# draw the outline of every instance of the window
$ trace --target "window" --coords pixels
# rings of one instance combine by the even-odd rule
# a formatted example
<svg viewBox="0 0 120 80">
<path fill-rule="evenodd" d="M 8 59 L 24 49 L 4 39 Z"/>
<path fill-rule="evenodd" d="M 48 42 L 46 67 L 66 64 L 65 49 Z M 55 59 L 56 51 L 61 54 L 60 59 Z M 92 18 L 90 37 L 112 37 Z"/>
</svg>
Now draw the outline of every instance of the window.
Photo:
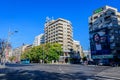
<svg viewBox="0 0 120 80">
<path fill-rule="evenodd" d="M 89 19 L 92 21 L 92 18 Z"/>
<path fill-rule="evenodd" d="M 120 47 L 120 43 L 116 43 L 116 47 Z"/>
<path fill-rule="evenodd" d="M 115 32 L 116 33 L 118 33 L 117 29 Z"/>
<path fill-rule="evenodd" d="M 107 16 L 103 19 L 106 21 L 106 20 L 110 20 L 110 16 Z"/>
<path fill-rule="evenodd" d="M 90 22 L 89 25 L 92 25 L 92 22 Z"/>
<path fill-rule="evenodd" d="M 115 15 L 115 13 L 113 12 L 110 13 L 113 15 Z"/>
<path fill-rule="evenodd" d="M 97 19 L 98 17 L 99 16 L 95 16 L 94 19 Z"/>
</svg>

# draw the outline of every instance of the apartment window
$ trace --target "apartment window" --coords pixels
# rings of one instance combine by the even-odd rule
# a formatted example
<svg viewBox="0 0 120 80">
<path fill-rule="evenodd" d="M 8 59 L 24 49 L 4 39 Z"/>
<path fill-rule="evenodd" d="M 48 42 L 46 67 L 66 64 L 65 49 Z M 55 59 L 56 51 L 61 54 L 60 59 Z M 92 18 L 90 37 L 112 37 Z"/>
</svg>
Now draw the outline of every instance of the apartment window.
<svg viewBox="0 0 120 80">
<path fill-rule="evenodd" d="M 93 19 L 91 18 L 90 18 L 91 20 Z"/>
<path fill-rule="evenodd" d="M 120 35 L 120 31 L 119 29 L 119 33 Z"/>
<path fill-rule="evenodd" d="M 115 13 L 113 12 L 110 14 L 115 15 Z"/>
<path fill-rule="evenodd" d="M 104 15 L 107 15 L 107 13 L 104 13 Z"/>
<path fill-rule="evenodd" d="M 116 38 L 117 42 L 119 39 L 120 38 Z"/>
<path fill-rule="evenodd" d="M 116 47 L 120 47 L 120 43 L 116 43 Z"/>
<path fill-rule="evenodd" d="M 92 25 L 94 23 L 90 22 L 89 25 Z"/>
<path fill-rule="evenodd" d="M 64 25 L 62 23 L 58 23 L 57 25 Z"/>
<path fill-rule="evenodd" d="M 102 17 L 102 15 L 99 16 Z"/>
<path fill-rule="evenodd" d="M 102 20 L 100 20 L 100 23 L 102 23 Z"/>
<path fill-rule="evenodd" d="M 110 16 L 106 16 L 104 19 L 105 21 L 110 19 Z"/>
<path fill-rule="evenodd" d="M 99 16 L 95 16 L 94 19 L 97 19 L 98 17 Z"/>
<path fill-rule="evenodd" d="M 115 32 L 116 33 L 118 33 L 117 29 Z"/>
</svg>

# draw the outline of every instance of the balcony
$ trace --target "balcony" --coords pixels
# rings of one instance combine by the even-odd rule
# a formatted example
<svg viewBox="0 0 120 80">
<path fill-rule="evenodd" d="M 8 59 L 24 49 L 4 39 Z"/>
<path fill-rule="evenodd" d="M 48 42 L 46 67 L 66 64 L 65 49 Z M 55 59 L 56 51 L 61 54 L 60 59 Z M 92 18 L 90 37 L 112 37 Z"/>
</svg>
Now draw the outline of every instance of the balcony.
<svg viewBox="0 0 120 80">
<path fill-rule="evenodd" d="M 63 32 L 59 31 L 58 32 L 57 31 L 58 35 L 63 35 Z"/>
<path fill-rule="evenodd" d="M 60 34 L 56 37 L 60 37 L 63 38 L 63 36 L 64 35 Z"/>
<path fill-rule="evenodd" d="M 71 28 L 67 28 L 67 30 L 71 32 L 73 30 Z"/>
<path fill-rule="evenodd" d="M 67 30 L 67 33 L 71 33 L 71 31 L 69 30 Z"/>
<path fill-rule="evenodd" d="M 58 41 L 63 41 L 63 38 L 58 38 Z"/>
</svg>

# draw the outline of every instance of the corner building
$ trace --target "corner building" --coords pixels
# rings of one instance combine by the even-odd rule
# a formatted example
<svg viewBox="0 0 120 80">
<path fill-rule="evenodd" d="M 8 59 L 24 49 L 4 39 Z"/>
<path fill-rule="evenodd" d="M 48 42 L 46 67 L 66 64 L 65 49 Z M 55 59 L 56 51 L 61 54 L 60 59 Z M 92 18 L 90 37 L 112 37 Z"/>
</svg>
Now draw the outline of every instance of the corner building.
<svg viewBox="0 0 120 80">
<path fill-rule="evenodd" d="M 63 57 L 65 58 L 66 56 L 66 58 L 70 56 L 69 55 L 70 49 L 72 49 L 73 40 L 72 36 L 73 38 L 72 26 L 70 21 L 60 18 L 56 19 L 58 20 L 47 20 L 47 22 L 45 24 L 45 29 L 44 27 L 45 35 L 45 43 L 58 43 L 62 45 L 62 48 L 64 53 Z"/>
<path fill-rule="evenodd" d="M 94 11 L 93 10 L 93 15 L 89 17 L 89 31 L 90 41 L 91 53 L 92 59 L 99 63 L 101 60 L 106 63 L 109 63 L 113 61 L 117 61 L 120 60 L 120 14 L 117 9 L 109 6 L 106 6 L 102 7 Z"/>
</svg>

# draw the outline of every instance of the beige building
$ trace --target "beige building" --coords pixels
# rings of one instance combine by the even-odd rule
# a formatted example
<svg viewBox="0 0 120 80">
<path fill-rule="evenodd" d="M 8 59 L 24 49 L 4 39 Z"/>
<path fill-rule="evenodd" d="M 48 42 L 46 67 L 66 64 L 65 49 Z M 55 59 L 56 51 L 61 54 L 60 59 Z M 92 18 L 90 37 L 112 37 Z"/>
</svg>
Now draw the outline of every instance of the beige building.
<svg viewBox="0 0 120 80">
<path fill-rule="evenodd" d="M 74 39 L 73 44 L 73 50 L 76 52 L 80 52 L 81 48 L 80 47 L 80 42 L 79 41 L 75 41 Z"/>
<path fill-rule="evenodd" d="M 45 36 L 45 43 L 49 43 L 47 42 L 52 43 L 58 43 L 62 45 L 62 50 L 63 48 L 64 55 L 61 55 L 59 61 L 59 62 L 66 63 L 68 62 L 68 58 L 70 57 L 69 51 L 70 53 L 70 49 L 72 49 L 73 41 L 73 35 L 71 22 L 67 20 L 60 18 L 59 18 L 56 20 L 50 20 L 48 17 L 47 20 L 45 24 L 45 30 L 44 28 L 45 34 L 44 32 Z"/>
<path fill-rule="evenodd" d="M 57 42 L 62 45 L 63 51 L 65 52 L 69 52 L 72 47 L 73 41 L 72 36 L 73 38 L 72 26 L 70 21 L 60 18 L 56 19 L 58 20 L 47 20 L 47 22 L 45 24 L 45 30 L 44 28 L 45 32 L 45 42 L 48 43 L 48 42 L 53 43 Z"/>
<path fill-rule="evenodd" d="M 15 56 L 16 58 L 15 62 L 18 62 L 22 59 L 20 58 L 21 56 L 24 52 L 25 51 L 33 47 L 31 46 L 33 45 L 26 44 L 21 45 L 23 46 L 13 49 L 12 56 Z"/>
</svg>

